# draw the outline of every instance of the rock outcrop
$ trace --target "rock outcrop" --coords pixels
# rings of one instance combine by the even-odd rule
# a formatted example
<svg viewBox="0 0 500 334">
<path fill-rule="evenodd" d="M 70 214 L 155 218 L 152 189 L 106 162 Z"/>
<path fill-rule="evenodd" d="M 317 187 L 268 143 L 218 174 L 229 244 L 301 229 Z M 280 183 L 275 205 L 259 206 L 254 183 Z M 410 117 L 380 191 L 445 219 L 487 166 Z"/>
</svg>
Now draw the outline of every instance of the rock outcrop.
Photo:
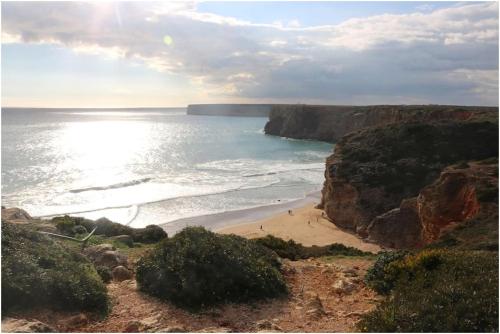
<svg viewBox="0 0 500 334">
<path fill-rule="evenodd" d="M 467 121 L 461 122 L 447 121 L 426 123 L 402 123 L 367 129 L 346 136 L 337 144 L 334 154 L 327 159 L 324 185 L 320 207 L 324 209 L 328 217 L 338 226 L 354 231 L 361 236 L 372 240 L 390 248 L 414 248 L 438 239 L 442 229 L 454 222 L 460 222 L 475 216 L 478 212 L 477 186 L 475 174 L 445 167 L 463 161 L 479 160 L 498 156 L 498 123 L 486 121 Z"/>
<path fill-rule="evenodd" d="M 37 320 L 33 320 L 10 318 L 2 318 L 1 328 L 2 332 L 7 333 L 48 333 L 57 332 L 56 329 L 44 323 Z"/>
<path fill-rule="evenodd" d="M 492 107 L 449 106 L 431 105 L 385 105 L 363 106 L 337 106 L 315 105 L 273 105 L 269 116 L 269 120 L 265 127 L 265 133 L 267 134 L 299 139 L 311 139 L 330 142 L 335 142 L 348 133 L 369 127 L 405 122 L 427 122 L 439 120 L 456 120 L 489 119 L 498 117 L 498 108 Z"/>
<path fill-rule="evenodd" d="M 6 208 L 2 207 L 1 214 L 1 215 L 2 220 L 5 220 L 13 223 L 20 222 L 27 222 L 32 220 L 32 218 L 25 210 L 18 208 Z"/>
</svg>

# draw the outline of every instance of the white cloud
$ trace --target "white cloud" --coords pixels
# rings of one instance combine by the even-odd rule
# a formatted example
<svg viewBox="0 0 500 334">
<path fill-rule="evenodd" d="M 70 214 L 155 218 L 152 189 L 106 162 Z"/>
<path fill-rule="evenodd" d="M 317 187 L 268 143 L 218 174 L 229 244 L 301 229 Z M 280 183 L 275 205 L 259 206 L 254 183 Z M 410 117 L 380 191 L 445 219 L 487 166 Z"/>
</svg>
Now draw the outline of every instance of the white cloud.
<svg viewBox="0 0 500 334">
<path fill-rule="evenodd" d="M 498 100 L 498 61 L 498 6 L 497 2 L 464 4 L 433 11 L 429 7 L 411 14 L 373 16 L 365 18 L 354 18 L 337 25 L 303 27 L 298 20 L 260 24 L 218 15 L 198 12 L 195 3 L 177 2 L 146 3 L 122 2 L 118 3 L 42 2 L 2 2 L 2 43 L 44 43 L 61 45 L 76 51 L 138 61 L 155 70 L 187 76 L 195 84 L 214 94 L 259 100 L 280 100 L 322 101 L 326 103 L 353 103 L 423 101 L 435 103 L 496 104 Z M 167 34 L 172 40 L 171 46 L 162 42 Z"/>
</svg>

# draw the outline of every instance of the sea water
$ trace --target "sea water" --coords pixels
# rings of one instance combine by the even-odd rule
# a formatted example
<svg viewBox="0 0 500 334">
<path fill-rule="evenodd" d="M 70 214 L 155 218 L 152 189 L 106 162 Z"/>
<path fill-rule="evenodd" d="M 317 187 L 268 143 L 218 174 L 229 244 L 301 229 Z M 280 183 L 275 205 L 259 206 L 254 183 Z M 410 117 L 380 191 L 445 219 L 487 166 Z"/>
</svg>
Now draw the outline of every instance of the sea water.
<svg viewBox="0 0 500 334">
<path fill-rule="evenodd" d="M 324 178 L 324 160 L 332 151 L 333 145 L 320 142 L 288 139 L 265 135 L 263 131 L 267 118 L 257 117 L 187 116 L 185 109 L 118 109 L 114 110 L 16 109 L 3 108 L 2 113 L 2 206 L 21 207 L 34 216 L 46 217 L 67 214 L 95 219 L 105 217 L 117 222 L 135 227 L 173 222 L 179 219 L 283 203 L 303 198 L 308 194 L 321 188 Z"/>
</svg>

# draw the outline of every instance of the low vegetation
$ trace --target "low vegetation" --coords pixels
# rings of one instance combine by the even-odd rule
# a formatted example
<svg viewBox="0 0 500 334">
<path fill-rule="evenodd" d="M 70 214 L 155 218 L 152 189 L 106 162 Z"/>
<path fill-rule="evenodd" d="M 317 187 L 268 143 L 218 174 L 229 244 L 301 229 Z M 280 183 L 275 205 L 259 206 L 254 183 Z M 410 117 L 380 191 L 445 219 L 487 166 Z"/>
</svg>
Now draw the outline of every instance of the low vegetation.
<svg viewBox="0 0 500 334">
<path fill-rule="evenodd" d="M 404 123 L 368 129 L 345 136 L 338 145 L 342 147 L 342 160 L 336 168 L 339 177 L 348 179 L 351 183 L 383 188 L 385 192 L 383 205 L 378 201 L 365 200 L 362 204 L 366 209 L 372 209 L 376 215 L 398 206 L 402 199 L 416 196 L 423 187 L 431 183 L 437 178 L 444 167 L 460 162 L 485 159 L 498 156 L 498 122 L 478 121 L 459 122 L 447 121 L 431 123 Z M 492 200 L 496 198 L 493 190 L 486 188 L 483 194 L 484 198 Z"/>
<path fill-rule="evenodd" d="M 481 214 L 473 218 L 461 223 L 451 230 L 442 235 L 440 239 L 426 247 L 431 249 L 444 248 L 459 250 L 483 250 L 495 252 L 498 252 L 499 246 L 498 242 L 499 238 L 498 231 L 499 225 L 498 208 L 492 205 L 492 213 Z"/>
<path fill-rule="evenodd" d="M 376 262 L 380 265 L 384 262 L 383 275 L 375 275 L 366 278 L 369 282 L 374 279 L 384 281 L 384 284 L 377 283 L 386 292 L 391 294 L 375 310 L 365 315 L 358 324 L 359 329 L 366 332 L 498 332 L 498 253 L 479 251 L 458 251 L 442 249 L 424 250 L 414 255 L 410 255 L 391 262 L 387 254 L 381 255 L 387 259 Z"/>
<path fill-rule="evenodd" d="M 279 269 L 279 262 L 274 253 L 256 243 L 234 235 L 219 235 L 206 230 L 200 227 L 190 227 L 184 229 L 173 237 L 162 241 L 146 255 L 139 260 L 136 271 L 136 278 L 140 289 L 149 294 L 171 302 L 179 306 L 193 309 L 225 302 L 243 302 L 280 296 L 286 294 L 287 290 L 285 283 Z"/>
<path fill-rule="evenodd" d="M 2 262 L 1 266 L 2 274 L 2 312 L 7 312 L 27 309 L 35 307 L 44 307 L 54 309 L 95 311 L 102 313 L 106 313 L 108 309 L 108 299 L 106 287 L 94 267 L 87 259 L 76 252 L 66 248 L 62 244 L 39 233 L 18 225 L 2 221 Z"/>
<path fill-rule="evenodd" d="M 362 251 L 355 248 L 336 243 L 324 246 L 315 246 L 307 247 L 292 240 L 286 241 L 268 234 L 266 237 L 252 239 L 252 241 L 273 251 L 280 257 L 292 260 L 297 260 L 325 256 L 363 256 L 374 255 L 371 253 Z"/>
<path fill-rule="evenodd" d="M 140 243 L 155 243 L 167 237 L 167 233 L 160 227 L 156 225 L 149 225 L 143 228 L 134 228 L 117 223 L 115 223 L 105 218 L 102 218 L 94 221 L 80 217 L 61 216 L 53 218 L 51 222 L 55 223 L 58 230 L 65 235 L 74 236 L 77 234 L 86 233 L 97 227 L 95 234 L 110 237 L 124 235 L 132 236 L 133 242 Z"/>
<path fill-rule="evenodd" d="M 388 269 L 390 264 L 397 261 L 402 259 L 410 253 L 407 251 L 394 251 L 390 252 L 383 252 L 379 253 L 375 262 L 371 268 L 367 272 L 365 277 L 365 281 L 367 285 L 380 294 L 387 295 L 391 291 L 394 286 L 394 281 L 389 278 L 389 274 Z"/>
</svg>

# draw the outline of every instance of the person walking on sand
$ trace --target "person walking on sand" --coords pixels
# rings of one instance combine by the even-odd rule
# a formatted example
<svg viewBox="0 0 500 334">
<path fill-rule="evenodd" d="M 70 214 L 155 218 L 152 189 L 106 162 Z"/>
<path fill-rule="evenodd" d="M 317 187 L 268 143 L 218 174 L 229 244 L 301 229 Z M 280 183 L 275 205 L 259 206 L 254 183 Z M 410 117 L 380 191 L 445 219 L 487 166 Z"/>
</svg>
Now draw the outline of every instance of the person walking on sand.
<svg viewBox="0 0 500 334">
<path fill-rule="evenodd" d="M 261 224 L 260 229 L 261 230 L 263 230 L 263 226 Z"/>
</svg>

